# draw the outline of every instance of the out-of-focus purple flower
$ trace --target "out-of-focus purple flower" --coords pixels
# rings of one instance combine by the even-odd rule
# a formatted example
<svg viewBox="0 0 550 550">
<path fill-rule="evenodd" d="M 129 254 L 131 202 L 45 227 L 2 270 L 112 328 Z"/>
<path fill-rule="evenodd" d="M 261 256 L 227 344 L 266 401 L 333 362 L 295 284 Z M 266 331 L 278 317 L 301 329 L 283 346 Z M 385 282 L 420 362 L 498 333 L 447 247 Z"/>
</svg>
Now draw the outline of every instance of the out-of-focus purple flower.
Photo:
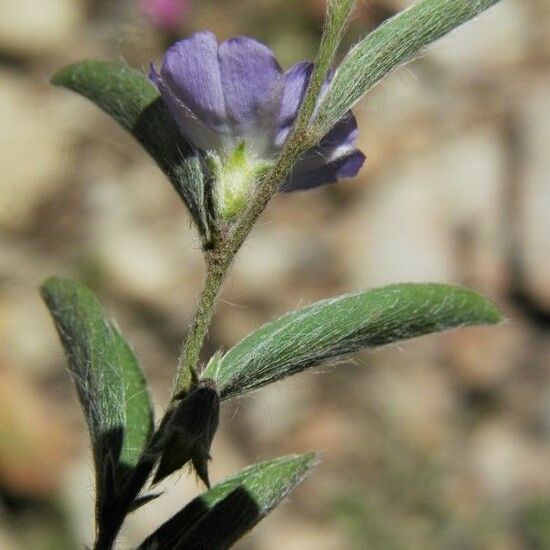
<svg viewBox="0 0 550 550">
<path fill-rule="evenodd" d="M 189 13 L 189 5 L 187 0 L 141 0 L 141 7 L 143 12 L 149 19 L 153 25 L 164 31 L 171 32 L 177 31 L 181 27 Z"/>
<path fill-rule="evenodd" d="M 226 187 L 236 186 L 233 176 L 236 168 L 253 169 L 255 165 L 272 161 L 280 150 L 295 121 L 312 73 L 313 63 L 301 62 L 283 72 L 270 49 L 258 42 L 246 37 L 233 38 L 219 45 L 211 32 L 200 32 L 176 43 L 167 51 L 160 73 L 151 65 L 150 78 L 156 85 L 187 140 L 198 149 L 213 154 L 215 174 L 226 179 Z M 318 146 L 306 152 L 297 163 L 282 187 L 283 191 L 303 190 L 355 176 L 365 160 L 365 155 L 355 148 L 358 132 L 355 118 L 350 111 L 322 140 Z"/>
</svg>

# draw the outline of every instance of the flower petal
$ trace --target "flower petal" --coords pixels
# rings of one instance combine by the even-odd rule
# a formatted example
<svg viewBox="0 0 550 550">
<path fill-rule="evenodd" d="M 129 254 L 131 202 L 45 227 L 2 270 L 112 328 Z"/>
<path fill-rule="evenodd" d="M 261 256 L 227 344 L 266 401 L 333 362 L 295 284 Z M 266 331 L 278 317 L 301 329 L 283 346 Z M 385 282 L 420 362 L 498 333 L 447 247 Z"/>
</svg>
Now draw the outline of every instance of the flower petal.
<svg viewBox="0 0 550 550">
<path fill-rule="evenodd" d="M 221 81 L 227 114 L 232 128 L 232 134 L 235 139 L 245 138 L 258 151 L 264 151 L 270 144 L 274 137 L 283 89 L 283 78 L 281 69 L 270 49 L 256 41 L 245 37 L 238 37 L 229 40 L 220 45 L 218 53 Z"/>
<path fill-rule="evenodd" d="M 321 141 L 317 146 L 305 152 L 296 164 L 295 169 L 302 172 L 314 170 L 348 155 L 355 150 L 355 145 L 358 135 L 357 122 L 352 112 L 350 110 L 346 117 L 339 121 L 333 128 Z"/>
<path fill-rule="evenodd" d="M 357 120 L 351 111 L 348 111 L 345 117 L 340 120 L 323 138 L 319 144 L 319 148 L 326 152 L 330 151 L 333 156 L 339 156 L 337 151 L 345 148 L 348 150 L 352 149 L 357 140 L 358 132 Z"/>
<path fill-rule="evenodd" d="M 190 145 L 206 151 L 219 149 L 222 145 L 222 136 L 204 124 L 172 91 L 165 81 L 158 73 L 151 63 L 149 75 L 150 80 L 157 86 L 163 100 L 167 106 L 179 127 L 183 135 L 188 141 Z"/>
<path fill-rule="evenodd" d="M 279 126 L 275 140 L 275 150 L 279 150 L 284 143 L 297 117 L 301 105 L 305 96 L 313 70 L 315 64 L 305 61 L 296 64 L 285 73 L 284 91 L 283 96 L 281 112 L 279 118 Z M 334 75 L 334 71 L 330 69 L 321 89 L 314 112 L 313 119 L 329 87 Z"/>
<path fill-rule="evenodd" d="M 322 164 L 310 169 L 295 169 L 281 187 L 281 191 L 288 192 L 311 189 L 325 184 L 337 182 L 340 179 L 353 177 L 358 173 L 364 162 L 366 157 L 359 149 L 354 151 L 327 164 Z"/>
<path fill-rule="evenodd" d="M 358 135 L 358 130 L 356 118 L 350 110 L 347 115 L 338 122 L 323 138 L 317 147 L 314 149 L 317 156 L 321 156 L 326 161 L 330 162 L 348 154 L 354 150 Z"/>
<path fill-rule="evenodd" d="M 230 132 L 222 87 L 218 57 L 218 47 L 216 38 L 211 32 L 199 32 L 186 39 L 180 41 L 171 46 L 166 53 L 161 71 L 161 76 L 173 95 L 191 111 L 199 119 L 210 128 L 219 133 L 228 135 Z"/>
<path fill-rule="evenodd" d="M 281 106 L 281 110 L 279 114 L 279 125 L 275 141 L 276 147 L 281 147 L 286 139 L 291 128 L 296 119 L 300 107 L 306 92 L 313 69 L 313 63 L 305 61 L 296 64 L 284 73 L 284 86 Z"/>
</svg>

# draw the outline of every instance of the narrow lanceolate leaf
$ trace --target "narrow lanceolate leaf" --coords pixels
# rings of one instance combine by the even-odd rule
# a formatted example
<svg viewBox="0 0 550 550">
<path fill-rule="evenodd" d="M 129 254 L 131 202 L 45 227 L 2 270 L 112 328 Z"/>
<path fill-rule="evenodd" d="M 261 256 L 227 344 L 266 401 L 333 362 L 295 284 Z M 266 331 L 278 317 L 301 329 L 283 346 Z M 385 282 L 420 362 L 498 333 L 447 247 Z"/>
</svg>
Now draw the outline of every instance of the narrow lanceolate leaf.
<svg viewBox="0 0 550 550">
<path fill-rule="evenodd" d="M 315 127 L 316 132 L 322 136 L 375 85 L 387 74 L 402 64 L 410 60 L 424 48 L 430 44 L 498 2 L 500 0 L 419 0 L 413 6 L 390 19 L 368 35 L 353 48 L 349 52 L 340 65 L 319 111 Z"/>
<path fill-rule="evenodd" d="M 434 284 L 396 284 L 352 295 L 348 295 L 320 302 L 285 315 L 267 324 L 247 337 L 225 354 L 221 361 L 211 361 L 202 375 L 216 381 L 223 400 L 249 391 L 318 364 L 329 359 L 340 358 L 361 348 L 378 346 L 456 327 L 471 325 L 494 324 L 502 320 L 501 313 L 493 304 L 471 291 L 451 286 Z"/>
<path fill-rule="evenodd" d="M 296 131 L 299 132 L 307 127 L 316 105 L 324 83 L 326 79 L 338 48 L 344 35 L 350 18 L 356 4 L 356 0 L 328 0 L 327 4 L 325 22 L 323 33 L 317 56 L 315 61 L 314 68 L 303 103 L 302 103 L 296 124 Z"/>
<path fill-rule="evenodd" d="M 317 458 L 313 452 L 308 454 L 288 456 L 250 466 L 204 493 L 192 501 L 143 542 L 139 550 L 174 550 L 178 549 L 195 550 L 210 548 L 221 549 L 228 548 L 266 516 L 298 485 L 316 464 Z"/>
<path fill-rule="evenodd" d="M 153 427 L 153 413 L 147 385 L 143 374 L 131 349 L 115 327 L 107 321 L 99 303 L 90 290 L 78 283 L 65 279 L 53 278 L 46 281 L 40 290 L 52 316 L 67 356 L 69 368 L 73 376 L 89 429 L 93 449 L 97 483 L 98 514 L 103 515 L 132 470 L 137 464 L 141 453 L 150 438 Z"/>
<path fill-rule="evenodd" d="M 55 73 L 51 80 L 53 84 L 67 88 L 76 92 L 90 100 L 117 121 L 120 125 L 137 139 L 165 173 L 188 207 L 201 234 L 208 240 L 208 227 L 204 199 L 204 179 L 199 159 L 194 154 L 182 135 L 155 87 L 144 74 L 123 64 L 94 60 L 84 60 L 68 66 Z"/>
</svg>

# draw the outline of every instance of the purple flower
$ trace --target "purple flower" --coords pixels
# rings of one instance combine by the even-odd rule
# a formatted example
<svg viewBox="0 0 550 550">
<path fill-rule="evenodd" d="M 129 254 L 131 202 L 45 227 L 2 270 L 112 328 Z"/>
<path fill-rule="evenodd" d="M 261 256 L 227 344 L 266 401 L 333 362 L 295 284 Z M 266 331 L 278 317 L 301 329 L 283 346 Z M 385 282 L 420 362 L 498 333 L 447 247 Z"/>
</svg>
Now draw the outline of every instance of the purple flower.
<svg viewBox="0 0 550 550">
<path fill-rule="evenodd" d="M 141 8 L 144 14 L 149 18 L 153 25 L 164 31 L 171 32 L 175 31 L 180 28 L 188 14 L 189 8 L 187 0 L 141 0 Z"/>
<path fill-rule="evenodd" d="M 272 162 L 280 150 L 294 123 L 312 73 L 313 63 L 301 62 L 283 72 L 271 51 L 259 42 L 246 37 L 233 38 L 219 45 L 211 32 L 200 32 L 173 45 L 166 53 L 160 74 L 151 66 L 150 77 L 157 87 L 185 137 L 195 148 L 205 152 L 215 180 L 224 180 L 224 186 L 234 192 L 232 199 L 246 200 L 248 191 L 242 193 L 242 180 L 249 180 Z M 322 140 L 318 146 L 309 150 L 300 158 L 282 187 L 283 191 L 303 190 L 355 176 L 366 158 L 355 146 L 358 134 L 356 119 L 350 111 Z"/>
</svg>

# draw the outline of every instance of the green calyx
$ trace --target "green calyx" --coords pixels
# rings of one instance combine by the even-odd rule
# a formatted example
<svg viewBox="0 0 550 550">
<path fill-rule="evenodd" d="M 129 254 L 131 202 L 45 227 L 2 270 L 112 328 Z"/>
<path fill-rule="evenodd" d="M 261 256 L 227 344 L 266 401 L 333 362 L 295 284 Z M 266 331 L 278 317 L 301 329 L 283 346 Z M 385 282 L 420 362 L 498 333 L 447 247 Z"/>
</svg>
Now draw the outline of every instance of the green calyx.
<svg viewBox="0 0 550 550">
<path fill-rule="evenodd" d="M 234 149 L 224 156 L 219 156 L 214 153 L 208 153 L 207 162 L 213 176 L 214 186 L 213 194 L 217 213 L 222 220 L 229 221 L 236 218 L 246 207 L 250 194 L 253 190 L 256 183 L 271 165 L 270 161 L 256 159 L 247 151 L 246 144 L 243 140 Z"/>
</svg>

